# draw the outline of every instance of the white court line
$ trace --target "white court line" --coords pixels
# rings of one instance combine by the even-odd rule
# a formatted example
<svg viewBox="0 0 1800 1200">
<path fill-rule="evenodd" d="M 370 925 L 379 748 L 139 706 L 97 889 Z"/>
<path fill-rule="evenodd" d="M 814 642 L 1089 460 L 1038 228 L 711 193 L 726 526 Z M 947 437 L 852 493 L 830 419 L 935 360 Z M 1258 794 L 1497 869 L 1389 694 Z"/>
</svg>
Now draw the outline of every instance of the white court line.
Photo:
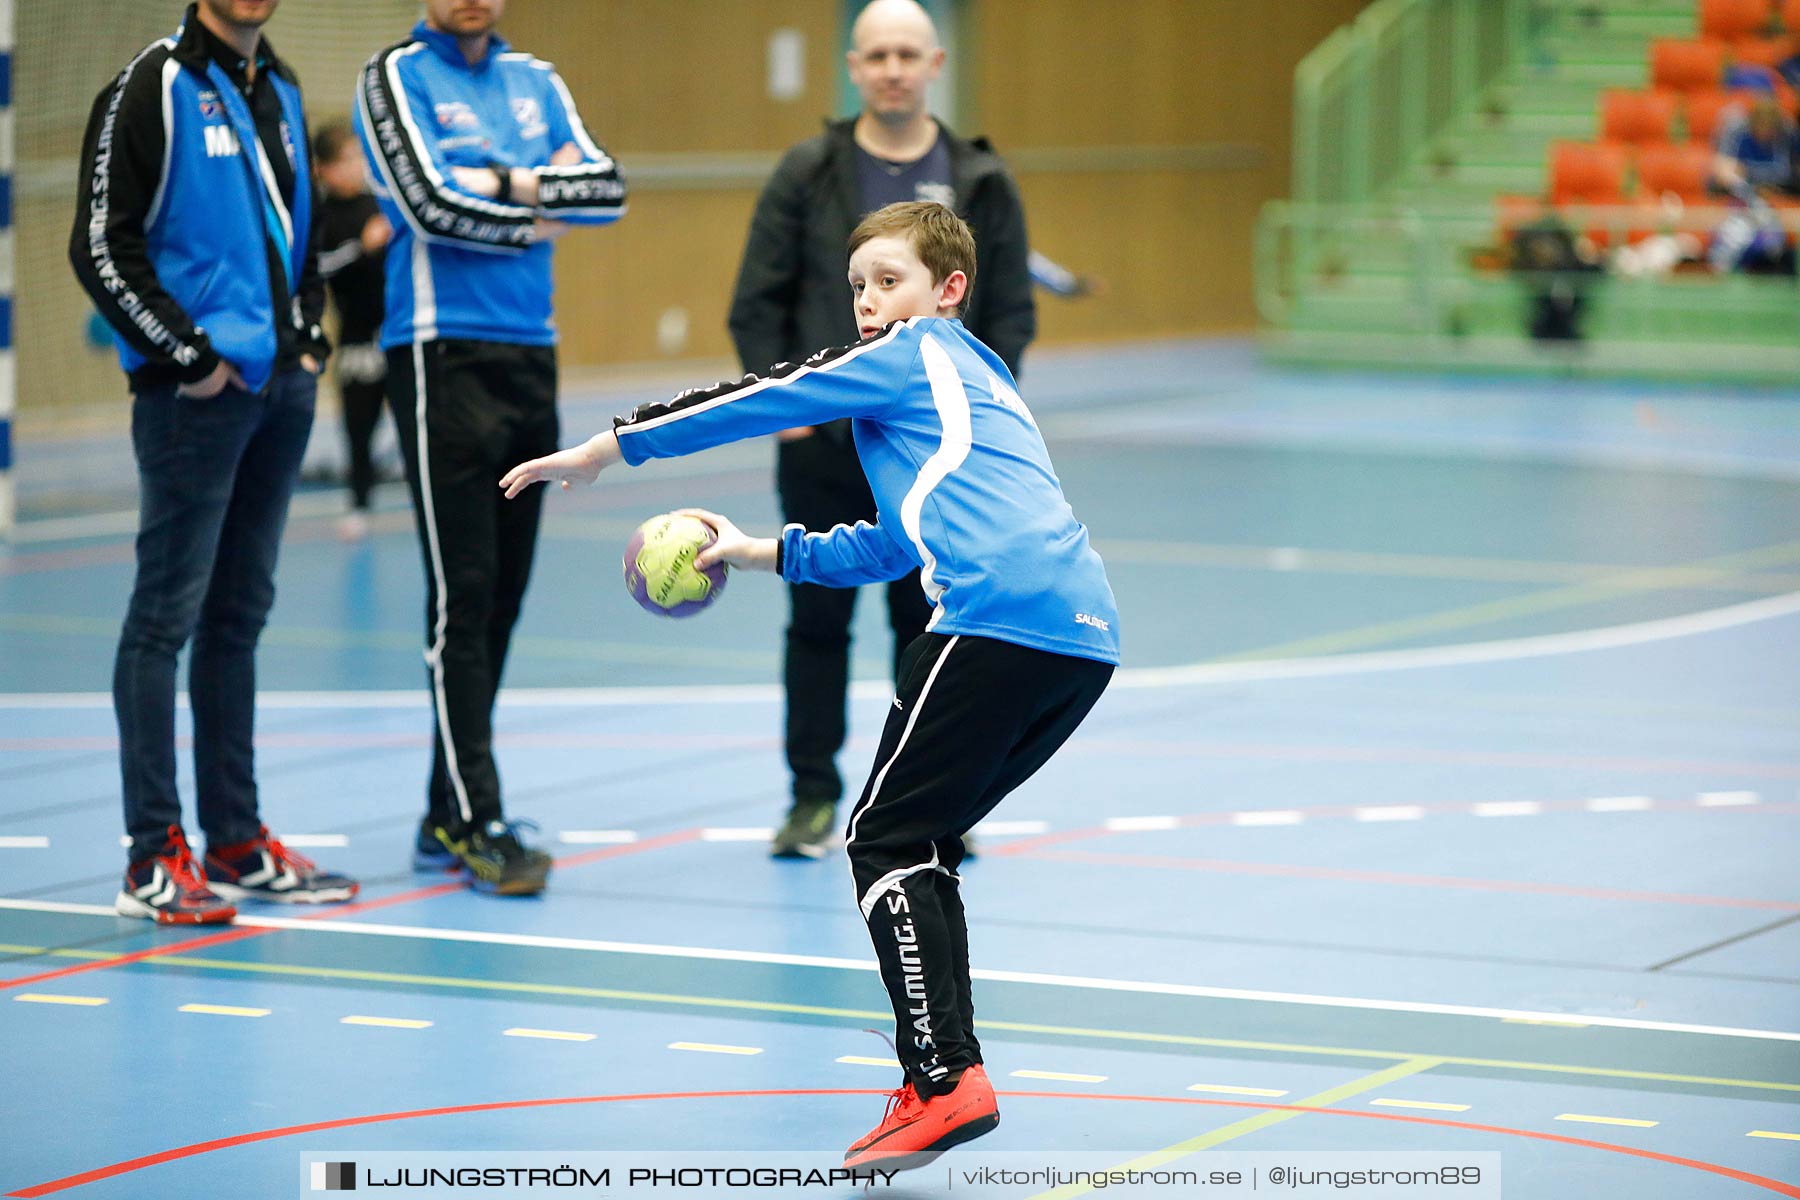
<svg viewBox="0 0 1800 1200">
<path fill-rule="evenodd" d="M 775 831 L 770 827 L 726 827 L 724 828 L 702 828 L 699 834 L 700 840 L 711 842 L 759 842 L 771 839 Z"/>
<path fill-rule="evenodd" d="M 1239 812 L 1231 814 L 1233 824 L 1241 826 L 1273 826 L 1301 824 L 1304 819 L 1304 814 L 1296 810 L 1267 810 Z"/>
<path fill-rule="evenodd" d="M 1474 815 L 1482 817 L 1496 817 L 1538 815 L 1543 811 L 1543 803 L 1534 801 L 1477 802 L 1471 809 Z"/>
<path fill-rule="evenodd" d="M 49 840 L 47 836 L 0 836 L 0 848 L 11 849 L 43 849 L 49 847 Z"/>
<path fill-rule="evenodd" d="M 625 844 L 637 841 L 639 836 L 635 831 L 623 830 L 572 830 L 559 833 L 559 841 L 565 844 Z"/>
<path fill-rule="evenodd" d="M 278 839 L 283 845 L 298 848 L 346 848 L 350 842 L 346 834 L 303 834 L 282 834 Z"/>
<path fill-rule="evenodd" d="M 1626 647 L 1715 632 L 1800 614 L 1800 590 L 1676 617 L 1555 634 L 1413 649 L 1236 662 L 1206 662 L 1159 668 L 1129 668 L 1114 673 L 1112 689 L 1161 688 L 1299 678 L 1313 678 L 1490 663 Z M 559 689 L 502 689 L 498 703 L 504 707 L 565 707 L 719 703 L 772 703 L 782 701 L 784 691 L 776 684 L 663 687 Z M 423 688 L 398 691 L 259 692 L 259 709 L 421 709 L 427 703 Z M 114 702 L 110 693 L 0 693 L 0 708 L 110 708 Z M 859 700 L 892 698 L 892 685 L 886 681 L 868 680 L 853 683 L 850 693 Z M 176 697 L 179 705 L 187 704 L 185 690 Z"/>
<path fill-rule="evenodd" d="M 1105 829 L 1117 832 L 1150 831 L 1163 831 L 1179 829 L 1183 821 L 1177 816 L 1139 816 L 1110 818 L 1103 823 Z"/>
<path fill-rule="evenodd" d="M 1612 812 L 1643 811 L 1651 809 L 1654 805 L 1654 800 L 1647 796 L 1595 797 L 1584 802 L 1584 807 L 1590 812 Z"/>
<path fill-rule="evenodd" d="M 1756 805 L 1761 802 L 1759 794 L 1752 791 L 1730 791 L 1726 792 L 1706 792 L 1698 795 L 1697 804 L 1702 807 L 1727 807 Z"/>
<path fill-rule="evenodd" d="M 1365 822 L 1384 822 L 1422 819 L 1426 814 L 1426 810 L 1419 806 L 1376 806 L 1358 808 L 1353 811 L 1354 820 Z"/>
<path fill-rule="evenodd" d="M 1048 832 L 1050 827 L 1048 822 L 1040 820 L 996 820 L 981 822 L 975 826 L 971 832 L 976 835 L 989 836 L 1034 835 Z"/>
<path fill-rule="evenodd" d="M 1561 1023 L 1576 1021 L 1592 1026 L 1800 1042 L 1800 1032 L 1753 1029 L 1487 1007 L 1321 995 L 985 969 L 972 970 L 971 978 L 1052 987 L 1384 1011 L 1490 1018 L 1501 1020 Z M 730 961 L 876 972 L 875 961 L 725 949 L 648 944 L 308 919 L 238 916 L 236 926 L 455 942 L 719 961 Z M 0 899 L 0 910 L 53 912 L 116 918 L 112 906 L 48 901 Z"/>
</svg>

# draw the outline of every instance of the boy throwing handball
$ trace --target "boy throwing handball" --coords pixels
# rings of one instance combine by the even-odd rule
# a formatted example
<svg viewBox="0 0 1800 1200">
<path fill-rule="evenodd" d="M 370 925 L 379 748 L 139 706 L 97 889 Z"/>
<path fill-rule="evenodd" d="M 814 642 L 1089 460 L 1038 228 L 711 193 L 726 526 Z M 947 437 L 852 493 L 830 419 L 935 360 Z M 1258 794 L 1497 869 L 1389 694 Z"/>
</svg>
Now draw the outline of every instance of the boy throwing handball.
<svg viewBox="0 0 1800 1200">
<path fill-rule="evenodd" d="M 581 446 L 516 466 L 499 482 L 509 498 L 538 481 L 593 482 L 606 466 L 685 454 L 794 426 L 852 417 L 856 449 L 877 501 L 878 521 L 811 532 L 792 524 L 777 538 L 749 538 L 722 516 L 694 509 L 719 535 L 695 563 L 774 571 L 789 581 L 845 587 L 890 580 L 916 567 L 935 612 L 926 632 L 908 648 L 870 777 L 850 818 L 846 843 L 857 894 L 896 1016 L 898 1054 L 906 1075 L 880 1124 L 849 1147 L 847 1167 L 912 1168 L 997 1126 L 997 1106 L 974 1032 L 966 922 L 958 888 L 963 835 L 1050 758 L 1098 701 L 1118 661 L 1117 614 L 1104 567 L 1064 498 L 1041 437 L 1003 362 L 955 319 L 974 279 L 975 247 L 967 226 L 947 207 L 916 201 L 891 205 L 866 217 L 850 237 L 849 275 L 861 342 L 641 408 Z"/>
</svg>

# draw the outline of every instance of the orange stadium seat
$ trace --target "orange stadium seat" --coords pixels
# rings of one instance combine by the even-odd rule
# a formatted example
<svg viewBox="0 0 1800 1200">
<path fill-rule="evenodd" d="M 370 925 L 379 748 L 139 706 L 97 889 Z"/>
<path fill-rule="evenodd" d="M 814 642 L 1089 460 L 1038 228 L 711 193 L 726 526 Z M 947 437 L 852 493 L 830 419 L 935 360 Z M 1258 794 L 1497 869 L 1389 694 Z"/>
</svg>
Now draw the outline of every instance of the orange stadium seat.
<svg viewBox="0 0 1800 1200">
<path fill-rule="evenodd" d="M 1654 87 L 1688 91 L 1717 88 L 1721 81 L 1729 52 L 1724 42 L 1709 40 L 1655 39 L 1651 47 L 1652 83 Z"/>
<path fill-rule="evenodd" d="M 1794 49 L 1793 39 L 1784 36 L 1776 37 L 1740 39 L 1732 44 L 1731 55 L 1733 62 L 1741 64 L 1751 64 L 1774 68 L 1792 54 Z"/>
<path fill-rule="evenodd" d="M 1650 91 L 1608 90 L 1602 94 L 1600 105 L 1601 139 L 1637 144 L 1669 141 L 1678 98 L 1674 92 L 1656 90 Z"/>
<path fill-rule="evenodd" d="M 1694 92 L 1688 96 L 1686 106 L 1686 124 L 1688 141 L 1710 143 L 1725 110 L 1734 106 L 1747 106 L 1754 98 L 1754 93 L 1742 91 L 1715 90 Z"/>
<path fill-rule="evenodd" d="M 1673 193 L 1687 203 L 1704 202 L 1707 198 L 1707 183 L 1710 175 L 1713 157 L 1710 147 L 1693 143 L 1675 143 L 1644 147 L 1637 158 L 1637 174 L 1639 187 L 1646 200 L 1654 200 L 1667 193 Z"/>
<path fill-rule="evenodd" d="M 1553 202 L 1559 206 L 1569 204 L 1609 205 L 1621 203 L 1625 196 L 1625 180 L 1629 158 L 1627 148 L 1616 143 L 1559 141 L 1552 144 L 1550 162 L 1550 189 Z"/>
<path fill-rule="evenodd" d="M 1750 36 L 1764 32 L 1773 14 L 1772 0 L 1702 0 L 1700 7 L 1700 28 L 1702 37 L 1732 39 Z"/>
</svg>

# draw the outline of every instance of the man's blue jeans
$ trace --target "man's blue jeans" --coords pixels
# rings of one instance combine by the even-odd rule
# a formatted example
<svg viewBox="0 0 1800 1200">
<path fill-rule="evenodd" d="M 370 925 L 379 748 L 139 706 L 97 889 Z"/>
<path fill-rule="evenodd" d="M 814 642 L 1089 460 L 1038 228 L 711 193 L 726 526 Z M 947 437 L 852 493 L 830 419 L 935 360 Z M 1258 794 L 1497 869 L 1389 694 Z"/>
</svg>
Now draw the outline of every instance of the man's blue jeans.
<svg viewBox="0 0 1800 1200">
<path fill-rule="evenodd" d="M 140 526 L 136 541 L 136 577 L 116 657 L 113 688 L 120 739 L 124 813 L 133 862 L 158 854 L 167 844 L 169 826 L 183 824 L 176 786 L 175 703 L 177 657 L 191 638 L 189 693 L 192 711 L 198 824 L 214 847 L 256 837 L 260 823 L 253 757 L 256 646 L 274 597 L 274 572 L 287 512 L 313 419 L 317 382 L 297 367 L 277 374 L 265 393 L 254 394 L 232 387 L 207 400 L 180 395 L 173 385 L 148 387 L 133 398 L 132 435 L 140 482 Z"/>
</svg>

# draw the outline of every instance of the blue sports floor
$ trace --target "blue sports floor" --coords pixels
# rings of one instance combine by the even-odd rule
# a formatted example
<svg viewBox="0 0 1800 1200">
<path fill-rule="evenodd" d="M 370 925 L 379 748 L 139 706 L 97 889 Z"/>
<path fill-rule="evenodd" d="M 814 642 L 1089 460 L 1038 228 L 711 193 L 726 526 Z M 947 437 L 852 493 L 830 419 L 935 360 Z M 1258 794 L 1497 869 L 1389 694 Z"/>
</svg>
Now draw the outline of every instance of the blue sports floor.
<svg viewBox="0 0 1800 1200">
<path fill-rule="evenodd" d="M 1200 1165 L 1231 1151 L 1498 1151 L 1507 1200 L 1704 1200 L 1800 1191 L 1800 394 L 1276 372 L 1235 341 L 1036 354 L 1025 382 L 1070 498 L 1108 563 L 1121 606 L 1126 669 L 1072 744 L 996 813 L 965 876 L 980 1028 L 1003 1116 L 980 1150 L 1094 1152 L 1103 1162 Z M 368 541 L 337 540 L 338 494 L 314 488 L 297 498 L 260 667 L 259 772 L 269 825 L 365 885 L 358 904 L 320 911 L 255 908 L 225 930 L 167 931 L 110 914 L 122 861 L 109 665 L 131 573 L 130 451 L 118 432 L 20 446 L 23 525 L 0 564 L 0 1194 L 93 1199 L 287 1194 L 308 1151 L 815 1151 L 824 1163 L 877 1120 L 897 1074 L 875 1030 L 891 1024 L 842 862 L 772 862 L 763 843 L 785 807 L 776 680 L 785 600 L 770 576 L 737 576 L 717 607 L 689 622 L 656 621 L 633 606 L 619 582 L 618 549 L 639 520 L 682 504 L 717 508 L 753 530 L 774 526 L 770 446 L 753 443 L 607 477 L 594 490 L 553 498 L 498 721 L 508 812 L 538 821 L 560 864 L 541 899 L 486 899 L 406 866 L 428 758 L 418 555 L 402 491 L 388 487 Z M 884 626 L 872 593 L 860 612 L 849 780 L 861 781 L 886 707 Z M 568 441 L 631 405 L 699 378 L 573 388 L 564 410 Z M 889 1194 L 939 1195 L 923 1172 Z"/>
</svg>

